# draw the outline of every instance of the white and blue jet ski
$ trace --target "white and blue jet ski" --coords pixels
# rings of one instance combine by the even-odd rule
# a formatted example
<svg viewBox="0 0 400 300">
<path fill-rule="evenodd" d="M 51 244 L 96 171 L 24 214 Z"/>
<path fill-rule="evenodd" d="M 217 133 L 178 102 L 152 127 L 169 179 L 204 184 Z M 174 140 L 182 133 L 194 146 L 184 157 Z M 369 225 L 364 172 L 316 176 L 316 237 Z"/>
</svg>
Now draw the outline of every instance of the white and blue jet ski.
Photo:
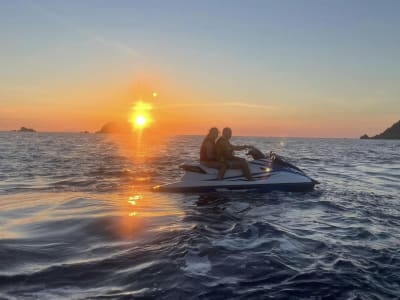
<svg viewBox="0 0 400 300">
<path fill-rule="evenodd" d="M 243 190 L 265 192 L 277 190 L 286 191 L 308 191 L 313 189 L 318 182 L 307 175 L 299 168 L 291 164 L 273 152 L 270 152 L 269 157 L 265 155 L 255 147 L 247 154 L 252 156 L 254 160 L 248 161 L 249 167 L 255 181 L 248 181 L 243 175 L 241 169 L 227 169 L 223 180 L 216 180 L 218 169 L 209 168 L 199 163 L 191 164 L 184 164 L 179 167 L 186 171 L 180 181 L 161 185 L 153 187 L 153 191 L 166 192 L 219 192 L 235 190 Z"/>
</svg>

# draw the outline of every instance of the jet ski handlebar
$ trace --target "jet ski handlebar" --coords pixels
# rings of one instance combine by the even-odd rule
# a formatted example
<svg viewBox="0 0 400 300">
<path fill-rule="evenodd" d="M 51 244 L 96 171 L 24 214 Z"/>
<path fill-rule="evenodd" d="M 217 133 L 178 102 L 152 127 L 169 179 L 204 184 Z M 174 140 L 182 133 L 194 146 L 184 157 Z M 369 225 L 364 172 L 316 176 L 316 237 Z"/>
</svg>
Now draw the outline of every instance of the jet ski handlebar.
<svg viewBox="0 0 400 300">
<path fill-rule="evenodd" d="M 270 155 L 263 154 L 260 150 L 255 147 L 252 147 L 247 153 L 247 155 L 252 156 L 252 158 L 256 160 L 266 158 L 269 156 L 269 158 L 273 161 L 280 158 L 274 151 L 270 151 L 269 154 Z"/>
<path fill-rule="evenodd" d="M 249 151 L 248 150 L 247 155 L 253 156 L 251 157 L 256 160 L 259 159 L 266 158 L 266 155 L 265 155 L 258 149 L 254 147 L 251 147 Z"/>
<path fill-rule="evenodd" d="M 277 154 L 273 151 L 270 151 L 268 155 L 263 154 L 260 150 L 254 147 L 253 147 L 248 151 L 247 155 L 250 155 L 255 160 L 261 159 L 269 157 L 273 164 L 285 167 L 289 167 L 297 170 L 303 173 L 304 173 L 301 169 L 288 162 L 283 158 Z"/>
</svg>

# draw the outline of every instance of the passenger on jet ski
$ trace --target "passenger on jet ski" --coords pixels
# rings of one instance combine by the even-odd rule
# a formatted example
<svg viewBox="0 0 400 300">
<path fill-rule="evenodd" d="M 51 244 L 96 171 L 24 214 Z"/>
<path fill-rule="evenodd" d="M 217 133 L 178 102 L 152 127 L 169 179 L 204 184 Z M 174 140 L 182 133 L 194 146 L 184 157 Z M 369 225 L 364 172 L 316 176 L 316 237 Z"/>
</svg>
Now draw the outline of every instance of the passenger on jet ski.
<svg viewBox="0 0 400 300">
<path fill-rule="evenodd" d="M 223 128 L 222 136 L 218 140 L 216 144 L 216 148 L 217 158 L 220 162 L 226 163 L 229 168 L 236 169 L 241 169 L 245 177 L 250 181 L 254 180 L 249 169 L 248 162 L 244 159 L 233 155 L 235 150 L 239 150 L 252 149 L 254 146 L 244 145 L 240 146 L 232 145 L 229 141 L 232 135 L 232 131 L 230 127 Z"/>
<path fill-rule="evenodd" d="M 216 146 L 215 142 L 219 134 L 219 132 L 217 128 L 214 127 L 209 130 L 209 132 L 203 141 L 201 145 L 200 152 L 200 163 L 210 168 L 219 169 L 217 177 L 218 181 L 219 180 L 223 179 L 227 166 L 225 162 L 217 160 Z"/>
</svg>

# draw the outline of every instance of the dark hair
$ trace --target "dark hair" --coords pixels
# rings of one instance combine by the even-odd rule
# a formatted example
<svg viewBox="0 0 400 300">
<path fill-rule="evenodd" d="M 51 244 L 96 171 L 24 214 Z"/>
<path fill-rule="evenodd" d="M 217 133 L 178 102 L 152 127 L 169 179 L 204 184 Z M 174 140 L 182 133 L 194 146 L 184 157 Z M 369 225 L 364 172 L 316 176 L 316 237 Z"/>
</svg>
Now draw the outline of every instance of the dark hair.
<svg viewBox="0 0 400 300">
<path fill-rule="evenodd" d="M 222 134 L 223 132 L 223 135 L 227 133 L 230 133 L 231 135 L 232 131 L 231 128 L 227 127 L 224 128 Z"/>
<path fill-rule="evenodd" d="M 217 131 L 215 132 L 219 133 L 218 129 L 219 128 L 213 127 L 209 129 L 209 131 L 208 135 L 211 135 L 212 131 Z"/>
</svg>

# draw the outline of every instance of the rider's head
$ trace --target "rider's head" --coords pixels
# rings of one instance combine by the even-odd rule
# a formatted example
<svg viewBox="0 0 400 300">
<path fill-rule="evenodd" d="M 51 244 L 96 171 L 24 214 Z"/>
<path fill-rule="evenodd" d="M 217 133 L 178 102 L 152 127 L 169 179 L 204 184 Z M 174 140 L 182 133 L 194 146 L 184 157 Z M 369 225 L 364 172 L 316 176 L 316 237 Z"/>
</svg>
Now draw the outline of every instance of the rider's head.
<svg viewBox="0 0 400 300">
<path fill-rule="evenodd" d="M 215 140 L 218 136 L 219 132 L 217 128 L 215 127 L 214 127 L 210 129 L 208 135 L 211 138 Z"/>
<path fill-rule="evenodd" d="M 231 128 L 227 127 L 225 127 L 222 132 L 222 136 L 227 139 L 229 140 L 230 139 L 232 135 L 232 131 Z"/>
</svg>

